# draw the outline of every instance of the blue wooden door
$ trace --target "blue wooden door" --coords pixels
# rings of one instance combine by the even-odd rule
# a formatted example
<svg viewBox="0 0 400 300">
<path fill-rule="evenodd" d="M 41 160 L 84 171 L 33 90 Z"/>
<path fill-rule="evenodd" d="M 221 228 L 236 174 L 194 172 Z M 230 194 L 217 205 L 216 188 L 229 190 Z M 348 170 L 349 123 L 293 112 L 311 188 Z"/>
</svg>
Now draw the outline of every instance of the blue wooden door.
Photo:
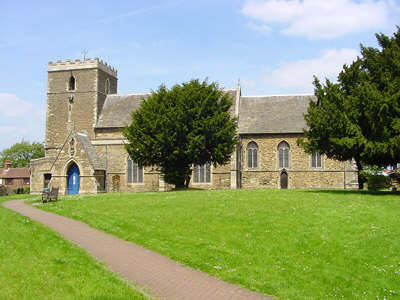
<svg viewBox="0 0 400 300">
<path fill-rule="evenodd" d="M 67 180 L 68 190 L 68 194 L 77 194 L 79 193 L 80 181 L 80 174 L 78 166 L 76 164 L 72 164 L 69 168 L 67 174 L 68 175 Z"/>
</svg>

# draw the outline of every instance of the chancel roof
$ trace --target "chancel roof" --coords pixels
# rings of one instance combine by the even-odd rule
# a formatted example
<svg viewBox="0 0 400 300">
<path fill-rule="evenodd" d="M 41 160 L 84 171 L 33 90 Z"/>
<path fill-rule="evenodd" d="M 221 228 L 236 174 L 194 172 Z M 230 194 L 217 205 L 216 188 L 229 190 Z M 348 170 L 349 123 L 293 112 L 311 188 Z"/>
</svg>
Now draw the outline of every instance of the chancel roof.
<svg viewBox="0 0 400 300">
<path fill-rule="evenodd" d="M 274 133 L 303 133 L 303 129 L 306 128 L 306 123 L 304 119 L 304 114 L 306 114 L 310 99 L 315 99 L 315 97 L 311 95 L 282 95 L 280 96 L 273 96 L 241 97 L 240 101 L 239 116 L 239 134 L 251 134 Z"/>
</svg>

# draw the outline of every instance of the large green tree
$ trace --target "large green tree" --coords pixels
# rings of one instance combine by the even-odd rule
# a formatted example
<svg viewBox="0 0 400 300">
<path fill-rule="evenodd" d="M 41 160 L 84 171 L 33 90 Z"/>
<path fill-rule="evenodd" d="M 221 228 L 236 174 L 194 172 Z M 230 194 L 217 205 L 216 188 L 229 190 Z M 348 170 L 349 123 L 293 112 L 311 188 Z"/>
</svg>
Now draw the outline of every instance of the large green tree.
<svg viewBox="0 0 400 300">
<path fill-rule="evenodd" d="M 231 117 L 229 111 L 232 105 L 232 98 L 214 82 L 210 83 L 206 81 L 193 80 L 168 89 L 163 85 L 153 92 L 151 96 L 143 101 L 139 109 L 132 113 L 132 123 L 124 129 L 124 134 L 130 143 L 125 146 L 131 158 L 141 166 L 158 166 L 166 182 L 174 185 L 178 188 L 187 187 L 189 183 L 193 165 L 201 165 L 208 163 L 215 165 L 228 163 L 238 141 L 236 132 L 237 126 L 237 120 Z"/>
<path fill-rule="evenodd" d="M 31 143 L 26 141 L 22 141 L 17 143 L 6 149 L 0 152 L 0 166 L 3 167 L 5 160 L 10 160 L 12 167 L 17 168 L 29 167 L 30 161 L 32 159 L 39 158 L 44 156 L 44 144 L 36 142 Z"/>
<path fill-rule="evenodd" d="M 363 181 L 360 175 L 363 165 L 370 165 L 385 166 L 398 162 L 400 153 L 400 27 L 392 38 L 382 34 L 376 35 L 380 48 L 367 47 L 361 46 L 361 56 L 349 66 L 345 65 L 338 77 L 337 83 L 333 83 L 328 80 L 323 85 L 316 77 L 314 81 L 316 102 L 311 101 L 305 119 L 309 128 L 304 131 L 306 140 L 299 140 L 299 144 L 309 153 L 318 151 L 330 158 L 341 160 L 355 159 L 359 172 L 359 188 L 363 188 Z"/>
</svg>

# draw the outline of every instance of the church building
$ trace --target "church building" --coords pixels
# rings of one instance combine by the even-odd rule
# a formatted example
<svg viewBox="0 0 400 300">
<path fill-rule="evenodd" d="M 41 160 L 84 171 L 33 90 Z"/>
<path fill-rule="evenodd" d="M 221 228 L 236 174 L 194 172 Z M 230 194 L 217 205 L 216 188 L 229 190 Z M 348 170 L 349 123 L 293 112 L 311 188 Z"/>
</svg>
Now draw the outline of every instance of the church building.
<svg viewBox="0 0 400 300">
<path fill-rule="evenodd" d="M 131 115 L 150 94 L 118 94 L 117 85 L 117 71 L 105 62 L 96 58 L 83 60 L 49 62 L 48 69 L 45 157 L 31 161 L 31 193 L 40 193 L 46 186 L 59 187 L 62 194 L 118 192 L 164 191 L 172 188 L 164 182 L 156 166 L 143 168 L 130 159 L 123 145 L 128 142 L 122 134 L 123 128 L 131 122 Z M 248 96 L 242 96 L 240 84 L 234 89 L 225 90 L 233 99 L 231 113 L 239 119 L 238 130 L 240 142 L 232 156 L 230 163 L 215 167 L 211 165 L 194 166 L 190 186 L 203 189 L 274 188 L 331 188 L 344 189 L 357 187 L 357 172 L 353 163 L 333 160 L 317 153 L 311 155 L 304 152 L 296 143 L 297 139 L 304 136 L 303 129 L 306 125 L 304 118 L 309 102 L 314 96 L 310 95 Z"/>
</svg>

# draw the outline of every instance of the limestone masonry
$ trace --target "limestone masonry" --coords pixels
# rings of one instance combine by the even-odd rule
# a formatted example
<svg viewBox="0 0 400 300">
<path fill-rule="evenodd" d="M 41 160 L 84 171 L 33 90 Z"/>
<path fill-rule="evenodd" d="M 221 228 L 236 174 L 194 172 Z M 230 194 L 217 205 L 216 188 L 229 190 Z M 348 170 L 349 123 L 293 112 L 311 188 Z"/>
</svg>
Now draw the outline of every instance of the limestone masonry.
<svg viewBox="0 0 400 300">
<path fill-rule="evenodd" d="M 62 194 L 118 192 L 161 191 L 169 189 L 156 167 L 147 167 L 143 169 L 130 159 L 123 145 L 127 142 L 122 134 L 123 128 L 131 122 L 130 113 L 139 107 L 141 102 L 151 94 L 117 94 L 117 70 L 101 60 L 95 58 L 84 60 L 48 62 L 48 71 L 45 157 L 31 161 L 31 193 L 39 193 L 46 187 L 59 187 Z M 240 142 L 229 163 L 215 168 L 209 165 L 193 166 L 192 187 L 207 189 L 267 188 L 357 188 L 356 168 L 352 162 L 341 162 L 329 159 L 320 154 L 308 155 L 297 145 L 296 140 L 303 136 L 305 126 L 304 115 L 312 95 L 264 96 L 250 97 L 241 95 L 241 88 L 238 83 L 237 89 L 225 90 L 233 99 L 231 113 L 239 118 L 238 131 Z"/>
</svg>

